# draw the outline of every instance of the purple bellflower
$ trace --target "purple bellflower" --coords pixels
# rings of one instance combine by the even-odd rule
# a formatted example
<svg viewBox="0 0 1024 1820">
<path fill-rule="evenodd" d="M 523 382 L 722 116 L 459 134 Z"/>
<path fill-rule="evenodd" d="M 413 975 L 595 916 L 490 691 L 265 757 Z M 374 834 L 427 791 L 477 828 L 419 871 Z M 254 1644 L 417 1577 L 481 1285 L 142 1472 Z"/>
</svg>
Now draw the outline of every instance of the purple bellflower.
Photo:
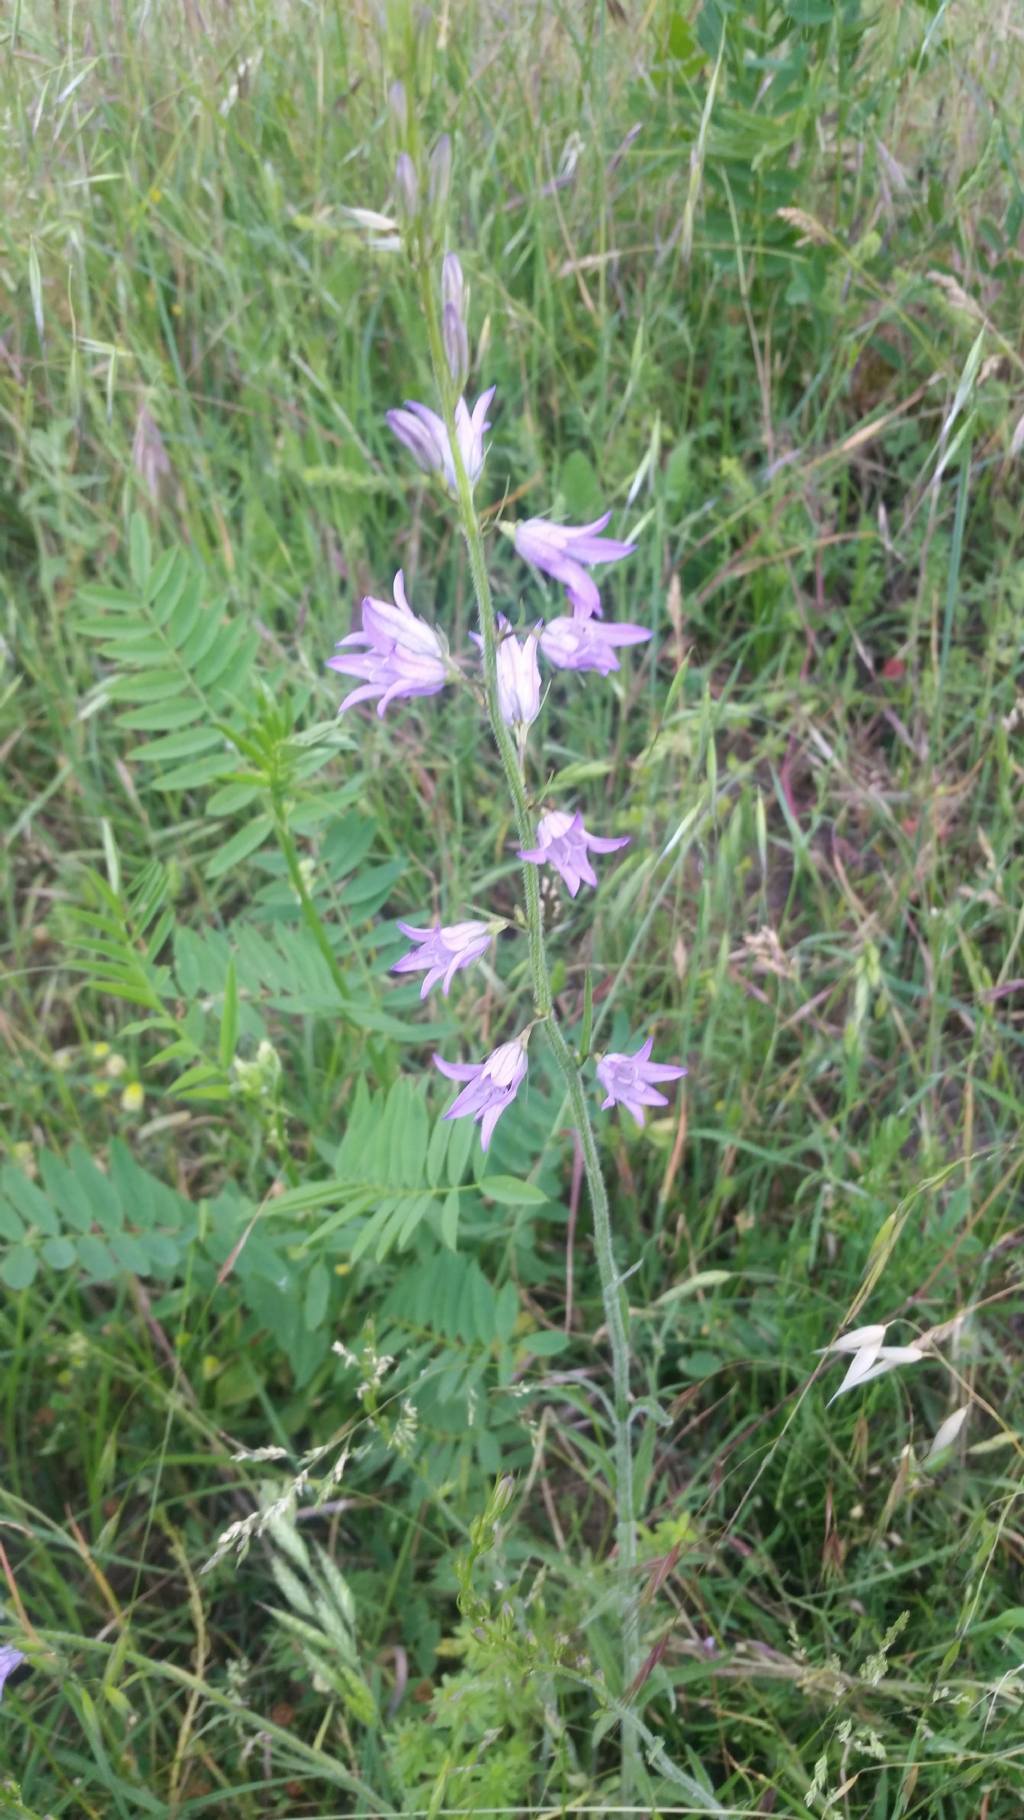
<svg viewBox="0 0 1024 1820">
<path fill-rule="evenodd" d="M 610 512 L 587 524 L 577 527 L 559 525 L 541 518 L 533 518 L 516 525 L 513 538 L 516 550 L 525 560 L 562 584 L 575 613 L 587 617 L 601 614 L 600 596 L 596 585 L 586 568 L 597 564 L 619 561 L 633 553 L 634 544 L 601 536 L 611 516 Z"/>
<path fill-rule="evenodd" d="M 487 1151 L 497 1120 L 513 1101 L 527 1073 L 527 1057 L 524 1040 L 520 1037 L 497 1047 L 481 1064 L 451 1064 L 435 1053 L 433 1060 L 439 1070 L 449 1079 L 466 1084 L 443 1117 L 453 1119 L 468 1116 L 480 1121 L 482 1150 Z"/>
<path fill-rule="evenodd" d="M 647 640 L 653 635 L 649 629 L 630 623 L 609 624 L 573 614 L 549 621 L 540 636 L 541 651 L 554 667 L 579 671 L 596 671 L 606 675 L 620 668 L 615 647 L 637 644 Z"/>
<path fill-rule="evenodd" d="M 398 927 L 415 945 L 392 966 L 391 971 L 401 973 L 426 971 L 420 995 L 424 999 L 438 980 L 443 980 L 443 992 L 447 998 L 455 973 L 460 969 L 469 966 L 485 953 L 495 934 L 495 925 L 477 921 L 468 921 L 448 926 L 435 923 L 431 928 L 420 929 L 399 920 Z"/>
<path fill-rule="evenodd" d="M 541 682 L 537 653 L 538 643 L 536 635 L 530 634 L 522 642 L 512 635 L 501 638 L 497 653 L 497 677 L 499 710 L 506 725 L 523 735 L 539 714 Z"/>
<path fill-rule="evenodd" d="M 543 815 L 537 825 L 537 848 L 518 851 L 518 858 L 537 865 L 551 864 L 564 880 L 571 896 L 575 897 L 582 881 L 595 888 L 598 881 L 589 858 L 588 849 L 601 853 L 613 852 L 627 845 L 630 837 L 607 838 L 594 836 L 585 829 L 581 813 L 571 815 L 564 811 L 553 811 Z"/>
<path fill-rule="evenodd" d="M 441 417 L 422 403 L 407 401 L 403 408 L 387 411 L 386 418 L 389 426 L 425 472 L 442 472 L 449 491 L 454 495 L 457 491 L 453 455 L 445 423 Z M 492 386 L 478 397 L 471 414 L 462 397 L 455 406 L 456 437 L 470 485 L 474 485 L 482 469 L 484 457 L 483 434 L 490 426 L 486 414 L 496 389 Z"/>
<path fill-rule="evenodd" d="M 644 1108 L 668 1105 L 666 1097 L 657 1090 L 655 1084 L 681 1078 L 688 1072 L 685 1068 L 651 1062 L 652 1038 L 648 1039 L 634 1055 L 608 1053 L 596 1066 L 597 1077 L 607 1096 L 602 1103 L 602 1111 L 620 1103 L 627 1109 L 640 1127 L 644 1124 Z"/>
<path fill-rule="evenodd" d="M 0 1649 L 0 1697 L 2 1697 L 4 1685 L 9 1675 L 15 1671 L 26 1659 L 23 1653 L 12 1645 L 2 1645 Z"/>
<path fill-rule="evenodd" d="M 450 678 L 450 664 L 438 633 L 412 612 L 406 597 L 402 570 L 394 576 L 394 604 L 366 596 L 362 602 L 362 630 L 339 641 L 338 651 L 357 644 L 369 647 L 358 654 L 345 654 L 327 659 L 328 666 L 345 675 L 363 679 L 362 685 L 351 691 L 340 704 L 339 714 L 360 701 L 378 698 L 377 713 L 382 716 L 391 700 L 436 694 Z"/>
</svg>

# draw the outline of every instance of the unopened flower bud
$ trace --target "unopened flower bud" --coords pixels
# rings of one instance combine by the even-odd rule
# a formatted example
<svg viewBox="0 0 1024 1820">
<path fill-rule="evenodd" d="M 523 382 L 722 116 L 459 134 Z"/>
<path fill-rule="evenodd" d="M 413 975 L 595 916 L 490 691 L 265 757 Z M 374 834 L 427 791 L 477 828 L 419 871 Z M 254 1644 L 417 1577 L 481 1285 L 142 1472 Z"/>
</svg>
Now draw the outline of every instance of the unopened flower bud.
<svg viewBox="0 0 1024 1820">
<path fill-rule="evenodd" d="M 442 317 L 442 337 L 448 366 L 456 389 L 461 392 L 465 385 L 469 368 L 469 349 L 467 331 L 463 320 L 453 304 L 445 304 Z"/>
<path fill-rule="evenodd" d="M 443 305 L 453 307 L 461 318 L 465 319 L 465 286 L 461 264 L 456 254 L 449 253 L 443 258 L 441 284 Z"/>
<path fill-rule="evenodd" d="M 492 1509 L 495 1516 L 501 1515 L 508 1507 L 515 1493 L 515 1481 L 511 1474 L 506 1474 L 496 1483 L 492 1499 Z"/>
<path fill-rule="evenodd" d="M 537 638 L 531 634 L 522 642 L 510 634 L 499 643 L 497 654 L 497 676 L 499 708 L 503 719 L 510 728 L 525 731 L 537 717 L 540 711 L 541 681 L 537 655 Z"/>
<path fill-rule="evenodd" d="M 432 149 L 428 163 L 428 197 L 431 211 L 438 214 L 443 213 L 447 205 L 450 191 L 452 164 L 452 143 L 450 135 L 443 134 Z"/>
<path fill-rule="evenodd" d="M 419 183 L 415 166 L 409 154 L 404 151 L 397 157 L 395 179 L 397 212 L 406 225 L 410 225 L 416 220 L 419 210 Z"/>
<path fill-rule="evenodd" d="M 405 87 L 401 81 L 397 80 L 390 85 L 388 92 L 388 106 L 399 137 L 403 142 L 407 133 L 408 119 L 408 107 Z"/>
</svg>

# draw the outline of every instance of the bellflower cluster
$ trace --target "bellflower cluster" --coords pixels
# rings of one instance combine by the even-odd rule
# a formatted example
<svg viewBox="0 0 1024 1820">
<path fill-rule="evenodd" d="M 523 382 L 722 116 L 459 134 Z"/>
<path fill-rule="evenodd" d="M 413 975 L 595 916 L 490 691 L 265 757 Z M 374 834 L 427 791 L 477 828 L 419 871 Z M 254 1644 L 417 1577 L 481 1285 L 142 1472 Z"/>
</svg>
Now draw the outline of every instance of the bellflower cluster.
<svg viewBox="0 0 1024 1820">
<path fill-rule="evenodd" d="M 562 585 L 569 611 L 516 635 L 504 614 L 496 615 L 493 681 L 496 685 L 495 714 L 514 735 L 524 805 L 528 738 L 542 710 L 541 656 L 554 669 L 607 675 L 619 669 L 619 650 L 651 639 L 649 626 L 606 621 L 592 568 L 628 559 L 636 545 L 605 535 L 612 514 L 607 512 L 578 527 L 533 516 L 513 528 L 514 549 L 528 565 Z M 341 640 L 328 666 L 359 683 L 343 699 L 339 713 L 373 699 L 379 716 L 394 702 L 437 694 L 451 681 L 463 680 L 439 631 L 411 611 L 401 570 L 394 579 L 394 603 L 367 596 L 362 602 L 362 627 Z M 443 260 L 435 341 L 457 396 L 453 437 L 443 416 L 415 400 L 385 414 L 390 428 L 424 471 L 439 474 L 452 497 L 459 498 L 458 459 L 472 489 L 483 471 L 494 386 L 483 391 L 470 411 L 462 394 L 470 368 L 466 286 L 460 261 L 450 252 Z M 530 1025 L 478 1062 L 453 1062 L 435 1054 L 438 1071 L 461 1088 L 444 1117 L 478 1121 L 485 1151 L 497 1123 L 526 1078 Z M 506 925 L 502 920 L 443 922 L 438 918 L 426 924 L 397 923 L 411 946 L 391 966 L 395 974 L 422 974 L 421 999 L 438 984 L 447 998 L 457 973 L 480 960 Z M 552 867 L 575 900 L 583 886 L 597 888 L 592 855 L 608 855 L 629 845 L 629 837 L 590 832 L 580 812 L 552 806 L 537 815 L 534 844 L 517 848 L 523 866 Z M 686 1069 L 652 1062 L 650 1038 L 634 1055 L 608 1054 L 596 1064 L 605 1109 L 621 1104 L 641 1126 L 646 1108 L 668 1104 L 655 1085 L 680 1078 Z M 395 172 L 399 208 L 412 232 L 430 208 L 411 160 L 404 153 Z M 442 179 L 450 149 L 436 148 L 429 172 L 430 194 Z M 473 633 L 478 648 L 486 649 L 486 640 Z"/>
</svg>

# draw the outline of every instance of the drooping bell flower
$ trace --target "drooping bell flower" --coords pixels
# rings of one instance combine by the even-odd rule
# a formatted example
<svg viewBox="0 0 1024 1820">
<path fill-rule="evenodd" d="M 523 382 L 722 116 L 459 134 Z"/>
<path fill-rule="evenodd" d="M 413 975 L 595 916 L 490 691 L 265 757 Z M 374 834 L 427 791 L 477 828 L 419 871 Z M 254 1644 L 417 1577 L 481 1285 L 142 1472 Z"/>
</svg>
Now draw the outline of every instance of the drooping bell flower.
<svg viewBox="0 0 1024 1820">
<path fill-rule="evenodd" d="M 389 426 L 424 471 L 441 473 L 450 492 L 455 495 L 457 488 L 452 450 L 444 420 L 427 406 L 415 401 L 406 401 L 404 407 L 388 411 L 385 416 Z M 492 386 L 480 395 L 470 413 L 463 398 L 458 400 L 455 410 L 456 437 L 470 485 L 474 485 L 483 467 L 484 455 L 483 434 L 490 426 L 486 414 L 496 389 Z"/>
<path fill-rule="evenodd" d="M 616 653 L 617 648 L 644 642 L 652 637 L 651 630 L 632 623 L 609 623 L 575 615 L 560 617 L 548 622 L 540 636 L 541 652 L 554 667 L 579 671 L 595 671 L 606 675 L 621 668 Z"/>
<path fill-rule="evenodd" d="M 638 1051 L 631 1055 L 612 1053 L 605 1055 L 597 1064 L 596 1073 L 607 1097 L 602 1101 L 602 1111 L 618 1104 L 624 1106 L 640 1127 L 644 1124 L 644 1108 L 668 1105 L 666 1097 L 658 1091 L 655 1084 L 681 1078 L 688 1072 L 684 1067 L 651 1062 L 652 1039 L 648 1038 Z"/>
<path fill-rule="evenodd" d="M 405 593 L 403 572 L 399 570 L 394 579 L 394 604 L 367 596 L 362 600 L 362 630 L 340 640 L 337 649 L 341 654 L 327 660 L 329 667 L 345 675 L 363 679 L 361 686 L 351 691 L 340 704 L 339 713 L 364 700 L 378 698 L 377 713 L 382 716 L 391 700 L 436 694 L 445 686 L 451 676 L 451 666 L 439 634 L 411 611 Z M 352 646 L 363 646 L 367 649 L 357 654 L 346 649 Z"/>
<path fill-rule="evenodd" d="M 585 617 L 601 614 L 599 590 L 587 570 L 594 565 L 619 561 L 633 553 L 635 544 L 601 536 L 612 515 L 608 511 L 596 520 L 578 527 L 557 524 L 542 518 L 532 518 L 516 525 L 514 532 L 515 547 L 523 559 L 561 583 L 575 612 Z"/>
<path fill-rule="evenodd" d="M 564 811 L 551 811 L 542 816 L 537 825 L 537 847 L 518 851 L 518 858 L 533 864 L 553 866 L 565 883 L 571 896 L 575 897 L 582 882 L 595 887 L 598 881 L 589 858 L 588 849 L 601 854 L 611 852 L 628 845 L 629 837 L 606 838 L 593 835 L 584 826 L 581 813 L 572 815 Z"/>
<path fill-rule="evenodd" d="M 420 995 L 423 999 L 438 980 L 442 980 L 444 996 L 448 996 L 455 973 L 460 969 L 469 966 L 485 953 L 500 925 L 478 921 L 469 921 L 447 926 L 436 923 L 430 928 L 420 929 L 399 920 L 398 927 L 415 946 L 394 963 L 390 970 L 397 973 L 426 971 Z"/>
<path fill-rule="evenodd" d="M 451 1080 L 466 1083 L 452 1105 L 442 1116 L 447 1120 L 470 1116 L 481 1123 L 481 1147 L 486 1153 L 498 1119 L 513 1101 L 527 1073 L 526 1044 L 521 1036 L 495 1049 L 482 1064 L 451 1064 L 435 1053 L 433 1059 L 440 1072 Z"/>
</svg>

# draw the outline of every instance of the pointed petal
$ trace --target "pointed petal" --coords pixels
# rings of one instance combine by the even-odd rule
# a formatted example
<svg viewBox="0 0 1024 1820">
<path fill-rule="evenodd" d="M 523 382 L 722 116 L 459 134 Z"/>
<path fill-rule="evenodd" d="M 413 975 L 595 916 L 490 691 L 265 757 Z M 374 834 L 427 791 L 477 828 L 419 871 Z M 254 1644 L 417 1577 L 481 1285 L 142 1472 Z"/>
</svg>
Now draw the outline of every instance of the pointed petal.
<svg viewBox="0 0 1024 1820">
<path fill-rule="evenodd" d="M 432 1057 L 434 1064 L 442 1074 L 453 1081 L 466 1082 L 474 1080 L 482 1071 L 482 1064 L 468 1064 L 449 1063 L 441 1056 L 435 1052 Z"/>
</svg>

